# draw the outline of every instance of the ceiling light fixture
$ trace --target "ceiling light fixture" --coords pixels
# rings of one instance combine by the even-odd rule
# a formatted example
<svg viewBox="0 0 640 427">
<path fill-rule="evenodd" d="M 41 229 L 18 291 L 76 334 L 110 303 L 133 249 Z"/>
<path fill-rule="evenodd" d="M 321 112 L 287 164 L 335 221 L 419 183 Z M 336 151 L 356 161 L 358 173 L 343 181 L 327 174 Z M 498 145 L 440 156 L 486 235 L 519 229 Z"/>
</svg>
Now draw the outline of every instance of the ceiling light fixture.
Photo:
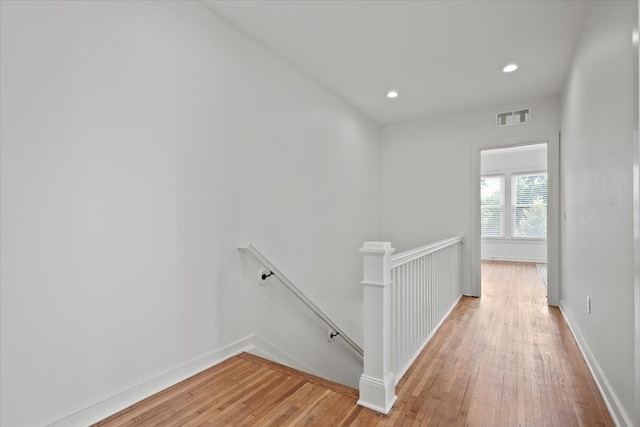
<svg viewBox="0 0 640 427">
<path fill-rule="evenodd" d="M 398 97 L 398 92 L 393 90 L 387 93 L 387 97 L 390 98 L 394 98 Z"/>
<path fill-rule="evenodd" d="M 513 64 L 509 64 L 503 67 L 502 71 L 505 73 L 510 73 L 517 70 L 519 65 L 511 63 Z"/>
</svg>

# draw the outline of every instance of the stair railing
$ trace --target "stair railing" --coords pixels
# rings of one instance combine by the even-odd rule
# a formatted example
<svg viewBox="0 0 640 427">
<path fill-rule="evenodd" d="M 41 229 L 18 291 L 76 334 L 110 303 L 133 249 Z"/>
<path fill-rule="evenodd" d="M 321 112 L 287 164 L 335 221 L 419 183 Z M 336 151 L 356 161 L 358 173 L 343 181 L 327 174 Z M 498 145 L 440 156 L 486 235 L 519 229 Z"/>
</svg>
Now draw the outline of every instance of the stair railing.
<svg viewBox="0 0 640 427">
<path fill-rule="evenodd" d="M 339 336 L 355 351 L 362 357 L 364 354 L 363 349 L 353 341 L 351 337 L 334 322 L 318 307 L 297 287 L 271 262 L 254 246 L 250 243 L 244 243 L 238 246 L 239 250 L 247 253 L 254 257 L 267 271 L 260 271 L 260 277 L 263 281 L 272 276 L 273 276 L 292 293 L 326 324 L 330 329 L 328 335 L 331 338 Z"/>
<path fill-rule="evenodd" d="M 395 387 L 462 295 L 461 253 L 462 237 L 454 237 L 394 255 L 390 242 L 366 242 L 360 252 L 364 254 L 364 358 L 364 371 L 360 379 L 360 397 L 358 404 L 385 414 L 389 412 L 396 400 Z"/>
</svg>

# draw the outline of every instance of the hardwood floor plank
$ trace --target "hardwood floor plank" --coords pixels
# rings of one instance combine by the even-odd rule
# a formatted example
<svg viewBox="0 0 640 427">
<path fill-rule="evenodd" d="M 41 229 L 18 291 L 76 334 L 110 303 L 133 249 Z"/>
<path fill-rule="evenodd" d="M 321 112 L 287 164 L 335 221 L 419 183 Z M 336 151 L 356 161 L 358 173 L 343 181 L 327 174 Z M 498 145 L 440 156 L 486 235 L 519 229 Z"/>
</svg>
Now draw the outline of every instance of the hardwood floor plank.
<svg viewBox="0 0 640 427">
<path fill-rule="evenodd" d="M 283 373 L 300 379 L 329 389 L 357 400 L 359 396 L 358 391 L 350 387 L 327 380 L 323 378 L 294 369 L 271 361 L 249 353 L 242 353 L 237 357 L 265 366 Z"/>
<path fill-rule="evenodd" d="M 348 426 L 361 414 L 359 413 L 367 409 L 357 405 L 353 405 L 347 409 L 349 410 L 344 411 L 338 419 L 339 423 L 335 423 L 340 427 Z"/>
<path fill-rule="evenodd" d="M 305 403 L 304 407 L 300 407 L 300 410 L 295 413 L 292 417 L 282 421 L 289 425 L 303 425 L 302 420 L 306 417 L 311 414 L 312 415 L 317 408 L 323 408 L 323 403 L 333 396 L 332 391 L 327 389 L 323 390 L 319 389 L 318 392 L 313 394 L 311 399 L 306 402 Z"/>
<path fill-rule="evenodd" d="M 287 398 L 280 404 L 274 407 L 260 418 L 257 419 L 257 425 L 282 425 L 278 420 L 287 418 L 299 411 L 301 406 L 310 399 L 313 394 L 318 392 L 320 388 L 312 384 L 307 382 L 295 392 Z"/>
<path fill-rule="evenodd" d="M 280 373 L 267 370 L 264 371 L 260 370 L 256 374 L 250 376 L 242 382 L 247 386 L 239 388 L 232 393 L 227 393 L 219 399 L 192 413 L 193 416 L 185 420 L 180 424 L 185 427 L 196 426 L 203 422 L 217 419 L 229 413 L 222 415 L 228 407 L 232 406 L 234 409 L 243 410 L 242 398 L 253 395 L 261 391 L 266 387 L 283 376 Z"/>
<path fill-rule="evenodd" d="M 293 395 L 304 386 L 304 382 L 296 378 L 289 377 L 286 382 L 269 397 L 269 394 L 263 398 L 262 396 L 257 396 L 260 400 L 258 405 L 250 411 L 253 419 L 258 419 L 270 412 L 273 407 L 276 407 Z M 244 424 L 248 426 L 252 424 Z M 243 423 L 237 423 L 240 425 Z"/>
<path fill-rule="evenodd" d="M 199 373 L 171 387 L 161 391 L 99 422 L 93 425 L 96 427 L 102 426 L 107 424 L 112 427 L 117 427 L 122 425 L 152 407 L 162 405 L 174 398 L 178 395 L 185 392 L 181 386 L 194 388 L 201 384 L 205 383 L 213 377 L 222 373 L 229 369 L 239 367 L 242 363 L 238 360 L 233 358 L 225 361 L 213 367 Z"/>
</svg>

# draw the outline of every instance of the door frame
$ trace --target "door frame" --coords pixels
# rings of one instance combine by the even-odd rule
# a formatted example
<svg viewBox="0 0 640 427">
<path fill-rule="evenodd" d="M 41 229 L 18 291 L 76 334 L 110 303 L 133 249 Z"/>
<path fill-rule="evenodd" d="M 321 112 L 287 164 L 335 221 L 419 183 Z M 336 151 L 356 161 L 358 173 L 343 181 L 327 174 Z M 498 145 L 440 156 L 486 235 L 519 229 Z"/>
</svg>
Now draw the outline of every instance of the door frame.
<svg viewBox="0 0 640 427">
<path fill-rule="evenodd" d="M 560 137 L 559 133 L 549 133 L 536 135 L 480 141 L 472 144 L 471 151 L 471 181 L 472 194 L 470 253 L 471 257 L 470 270 L 470 295 L 481 297 L 481 268 L 480 205 L 481 153 L 484 150 L 536 144 L 547 143 L 548 198 L 547 211 L 547 228 L 548 232 L 547 243 L 547 305 L 558 306 L 561 297 L 560 232 Z"/>
<path fill-rule="evenodd" d="M 633 178 L 634 212 L 634 303 L 635 367 L 635 412 L 634 416 L 636 425 L 640 425 L 640 128 L 640 33 L 640 0 L 635 5 L 636 9 L 632 31 L 633 54 L 634 114 L 634 124 L 633 145 L 634 149 L 633 158 L 633 168 L 634 174 Z"/>
</svg>

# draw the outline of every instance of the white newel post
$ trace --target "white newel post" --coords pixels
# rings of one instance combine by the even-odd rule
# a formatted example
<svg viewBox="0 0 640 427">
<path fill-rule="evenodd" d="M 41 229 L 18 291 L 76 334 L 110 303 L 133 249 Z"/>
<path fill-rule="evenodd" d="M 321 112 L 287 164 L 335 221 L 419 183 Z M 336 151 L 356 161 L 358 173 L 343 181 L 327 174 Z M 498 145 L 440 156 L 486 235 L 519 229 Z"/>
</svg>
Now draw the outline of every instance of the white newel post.
<svg viewBox="0 0 640 427">
<path fill-rule="evenodd" d="M 391 255 L 395 250 L 389 242 L 366 242 L 360 250 L 364 255 L 364 306 L 364 371 L 360 378 L 359 387 L 360 393 L 358 404 L 382 413 L 388 414 L 396 400 L 394 375 L 392 371 L 391 358 L 392 353 L 391 342 Z"/>
</svg>

